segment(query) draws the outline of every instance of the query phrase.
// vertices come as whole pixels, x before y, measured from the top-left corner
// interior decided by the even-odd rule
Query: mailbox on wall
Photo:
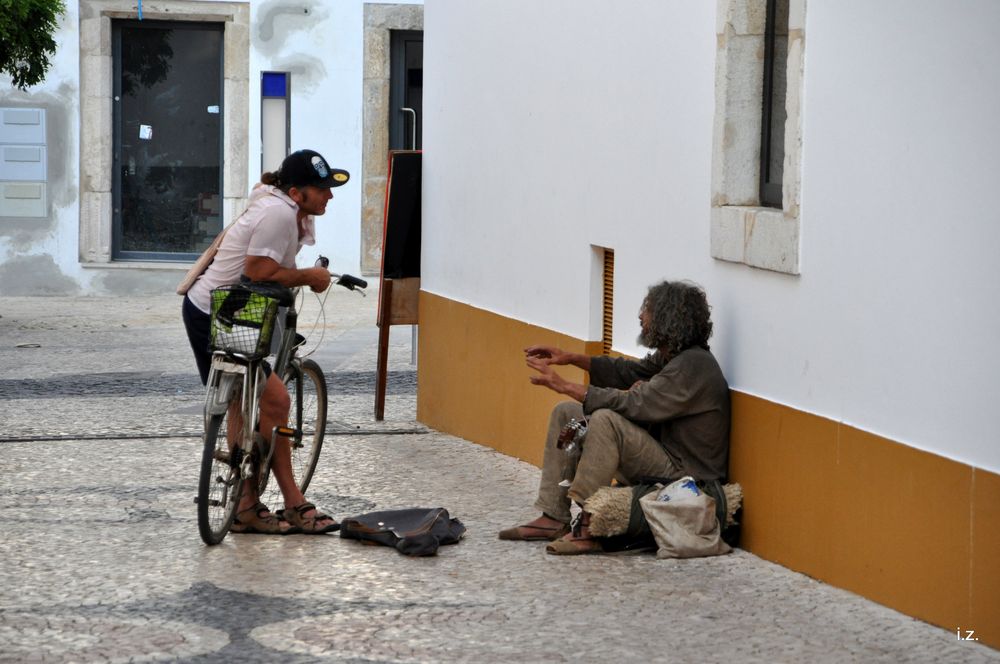
[[[47,216],[46,186],[47,182],[47,156],[45,110],[37,108],[9,108],[0,108],[0,218],[43,218]]]

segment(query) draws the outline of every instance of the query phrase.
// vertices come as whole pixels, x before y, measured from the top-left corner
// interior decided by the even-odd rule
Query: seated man
[[[538,498],[534,506],[543,514],[529,523],[499,532],[500,540],[553,540],[546,548],[548,553],[564,555],[601,552],[600,542],[590,536],[586,511],[570,531],[570,500],[581,506],[598,488],[610,485],[613,478],[630,484],[642,478],[676,479],[688,475],[698,480],[725,480],[728,461],[730,418],[729,387],[718,364],[709,350],[708,340],[712,332],[709,306],[703,289],[690,283],[665,281],[650,288],[639,313],[641,328],[638,343],[655,351],[639,361],[601,356],[590,357],[543,345],[526,348],[527,364],[538,373],[529,380],[577,400],[557,405],[550,418]],[[588,429],[576,467],[568,470],[571,481],[565,486],[567,455],[557,446],[561,430],[571,419],[588,416]],[[552,365],[573,365],[590,373],[590,386],[568,382],[554,371]]]

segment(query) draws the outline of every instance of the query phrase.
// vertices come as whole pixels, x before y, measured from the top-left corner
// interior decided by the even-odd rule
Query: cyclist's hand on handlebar
[[[332,282],[345,288],[356,292],[365,297],[364,289],[369,285],[364,279],[345,274],[341,275],[330,272],[327,272],[328,277]],[[329,266],[329,259],[322,255],[318,257],[315,263],[315,268],[326,270]]]
[[[331,282],[330,274],[327,269],[320,267],[307,268],[302,270],[305,285],[315,292],[322,292],[328,288]]]

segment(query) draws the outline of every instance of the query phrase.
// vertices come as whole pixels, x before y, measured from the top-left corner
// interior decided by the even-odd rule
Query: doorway
[[[367,275],[378,274],[381,267],[388,168],[388,149],[410,148],[414,142],[412,124],[412,115],[397,110],[418,100],[408,99],[398,71],[402,69],[400,60],[392,57],[394,40],[396,53],[400,53],[399,42],[419,37],[422,55],[423,4],[380,4],[365,2],[364,7],[364,55],[365,61],[363,127],[364,134],[361,178],[362,196],[361,223],[361,272]],[[419,76],[413,74],[412,83],[420,83],[420,113],[417,117],[417,145],[422,146],[422,56]]]
[[[180,261],[194,260],[222,228],[223,23],[114,20],[113,24],[113,98],[112,257],[116,260],[157,260]]]
[[[390,77],[390,132],[389,149],[394,150],[420,150],[422,146],[422,93],[423,31],[395,30],[392,31]]]

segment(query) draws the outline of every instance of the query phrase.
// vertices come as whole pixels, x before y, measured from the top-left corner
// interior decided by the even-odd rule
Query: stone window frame
[[[711,254],[714,258],[793,275],[800,275],[800,190],[801,186],[802,108],[806,0],[790,0],[789,13],[786,108],[781,209],[761,206],[759,198],[763,63],[767,0],[718,0],[717,11],[716,101],[713,134],[711,222]]]
[[[363,274],[376,274],[380,271],[382,255],[385,193],[388,171],[391,60],[391,30],[423,30],[424,7],[420,4],[398,4],[364,3],[364,91],[362,167],[361,254],[361,270]]]
[[[135,0],[81,0],[79,8],[80,60],[80,189],[79,244],[80,261],[83,265],[142,264],[142,261],[114,261],[112,255],[113,84],[112,19],[139,19]],[[223,155],[223,226],[228,225],[246,206],[248,187],[248,168],[250,9],[248,2],[198,2],[183,0],[162,0],[144,7],[143,19],[197,22],[220,22],[225,24],[223,35]]]

